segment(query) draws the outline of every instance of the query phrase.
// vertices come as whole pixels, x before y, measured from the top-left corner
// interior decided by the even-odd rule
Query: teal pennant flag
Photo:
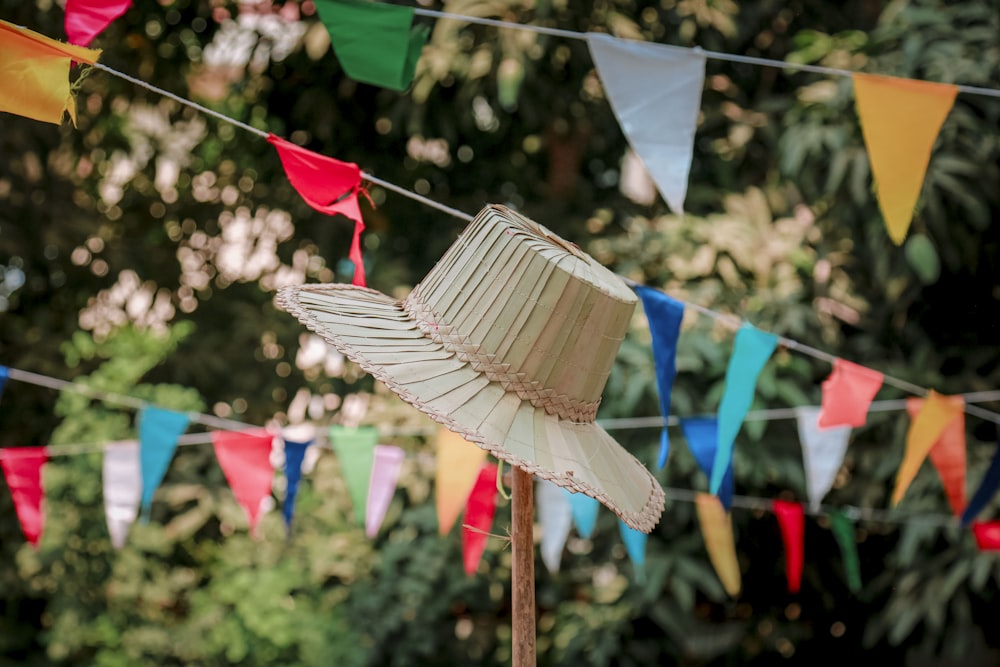
[[[328,30],[335,53],[347,75],[358,81],[400,91],[407,89],[412,81],[416,65],[429,34],[428,26],[412,26],[414,12],[412,8],[364,0],[314,0],[319,17]]]
[[[582,493],[572,493],[564,489],[565,492],[569,498],[573,523],[579,535],[585,539],[590,539],[593,533],[596,523],[599,507],[599,501]]]
[[[648,535],[632,528],[627,525],[623,521],[619,520],[620,533],[630,559],[631,559],[636,574],[636,578],[640,581],[644,579],[644,567]]]
[[[148,523],[153,494],[162,481],[174,454],[179,438],[186,431],[189,421],[187,414],[170,411],[155,407],[145,407],[140,412],[138,417],[140,442],[140,467],[143,484],[141,501],[143,522]]]

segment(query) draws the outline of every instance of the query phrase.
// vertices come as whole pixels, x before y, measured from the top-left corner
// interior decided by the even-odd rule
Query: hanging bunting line
[[[829,76],[852,77],[857,73],[850,70],[750,56],[707,50],[697,47],[689,47],[693,51],[699,53],[710,59],[783,69],[792,69]],[[425,17],[449,19],[501,28],[524,30],[557,37],[586,41],[587,37],[586,33],[529,24],[518,23],[414,7],[414,13]],[[958,85],[958,90],[963,93],[1000,98],[1000,89],[996,89],[967,85]],[[619,38],[628,41],[640,41]],[[916,79],[907,80],[924,81]]]

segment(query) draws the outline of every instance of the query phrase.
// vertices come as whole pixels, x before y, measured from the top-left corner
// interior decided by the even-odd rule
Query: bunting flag
[[[804,509],[800,503],[780,500],[773,500],[773,509],[779,523],[786,556],[786,575],[789,593],[797,593],[800,588],[804,556]]]
[[[823,429],[841,426],[861,427],[865,424],[871,403],[882,385],[884,377],[882,373],[838,358],[834,360],[832,372],[822,384],[822,400],[818,423],[819,428]]]
[[[70,90],[69,73],[71,62],[94,64],[100,56],[100,51],[63,43],[22,27],[0,20],[0,78],[3,82],[0,92],[0,112],[8,112],[41,121],[60,124],[64,113],[68,111],[74,124],[76,123],[76,105]]]
[[[727,594],[734,599],[739,595],[741,588],[741,575],[737,557],[731,515],[727,512],[719,498],[710,494],[698,493],[695,498],[697,514],[706,548],[711,562]]]
[[[922,405],[919,412],[912,421],[907,434],[906,448],[903,460],[898,470],[891,502],[893,506],[897,505],[902,499],[924,460],[933,446],[938,442],[946,428],[962,414],[964,403],[960,400],[956,402],[954,397],[944,396],[931,390]]]
[[[66,0],[64,25],[70,43],[83,46],[87,45],[112,22],[123,15],[132,4],[131,0]]]
[[[943,429],[938,439],[931,447],[929,456],[941,479],[950,505],[955,516],[961,516],[966,504],[966,441],[964,403],[964,398],[960,396],[953,396],[948,398],[961,410]],[[909,398],[905,404],[911,420],[916,419],[923,407],[924,400],[919,398]]]
[[[638,579],[644,579],[644,567],[648,534],[641,532],[630,527],[619,518],[619,525],[620,533],[629,557],[633,564]]]
[[[661,412],[665,420],[669,417],[672,387],[676,373],[676,362],[677,344],[684,312],[684,305],[661,291],[653,288],[639,285],[634,288],[642,301],[651,332],[654,363],[659,394]],[[664,468],[669,452],[669,440],[666,424],[661,431],[661,440],[657,463],[659,469]]]
[[[151,405],[141,409],[138,416],[140,441],[140,453],[141,471],[143,483],[141,508],[144,522],[148,522],[153,495],[160,484],[168,468],[177,445],[177,441],[187,428],[189,421],[187,414],[166,410]]]
[[[1000,521],[992,521],[988,522],[974,522],[972,528],[979,551],[995,552],[1000,550]]]
[[[354,221],[355,226],[348,258],[354,263],[353,285],[365,286],[365,274],[360,245],[361,235],[365,228],[358,201],[359,194],[368,194],[361,186],[361,171],[357,164],[343,162],[308,150],[270,133],[267,140],[275,147],[287,176],[293,187],[313,209],[328,215],[340,214]]]
[[[872,170],[875,190],[890,238],[898,246],[906,237],[929,162],[932,149],[941,127],[953,105],[959,88],[953,85],[875,75],[855,73],[853,79],[857,111]]]
[[[683,418],[679,421],[690,450],[701,470],[705,473],[706,477],[710,477],[718,446],[718,419],[714,416],[710,417]],[[734,491],[734,479],[732,458],[730,460],[718,495],[723,505],[727,511],[731,508]]]
[[[999,438],[988,468],[981,481],[962,514],[961,523],[966,527],[970,525],[975,518],[989,502],[993,497],[1000,486],[1000,440]]]
[[[0,398],[2,398],[5,386],[7,381],[9,377],[9,371],[8,367],[0,365]]]
[[[806,477],[806,484],[810,507],[816,512],[819,508],[822,500],[832,487],[845,455],[852,429],[849,425],[824,429],[819,426],[818,419],[822,408],[809,406],[795,409]]]
[[[102,479],[106,521],[112,544],[115,549],[121,549],[124,545],[130,528],[137,518],[142,496],[142,482],[139,442],[121,442],[108,444],[104,449]]]
[[[474,574],[485,550],[489,530],[491,529],[495,513],[497,488],[496,483],[498,468],[497,464],[483,462],[466,504],[465,513],[465,525],[462,532],[463,560],[465,573],[470,576]]]
[[[436,506],[440,535],[447,535],[462,511],[477,479],[486,456],[486,451],[465,440],[461,435],[444,429],[439,429],[436,441],[436,450],[437,466],[435,478],[436,496]]]
[[[42,469],[49,458],[44,447],[0,448],[0,466],[11,493],[16,513],[22,530],[27,540],[33,547],[37,548],[44,529],[44,513],[43,509],[44,491],[42,480]]]
[[[312,440],[300,442],[284,440],[284,469],[286,480],[285,497],[283,502],[282,511],[286,526],[290,531],[297,494],[302,472],[302,465],[307,448],[312,444]]]
[[[597,500],[582,493],[572,493],[565,489],[563,490],[569,498],[573,523],[579,535],[585,539],[590,539],[596,526],[596,522],[600,505]]]
[[[674,213],[682,214],[686,193],[704,81],[705,57],[700,51],[658,44],[619,39],[607,34],[587,33],[587,41],[591,55],[611,106],[630,145],[643,162],[659,191]]]
[[[710,488],[712,493],[718,495],[727,470],[731,465],[735,439],[752,404],[758,376],[778,344],[778,336],[758,330],[748,323],[744,323],[736,334],[733,353],[726,372],[724,393],[719,407],[719,435],[718,446],[710,477]]]
[[[852,521],[843,512],[835,511],[830,514],[831,529],[841,551],[845,574],[849,589],[854,593],[860,592],[862,588],[859,560],[854,526]]]
[[[571,503],[564,488],[546,480],[538,479],[536,486],[536,497],[542,533],[540,548],[542,560],[549,572],[553,574],[559,572],[562,554],[573,522]]]
[[[349,492],[356,522],[359,526],[365,524],[365,512],[374,458],[374,451],[378,438],[378,430],[373,427],[360,427],[356,428],[334,425],[329,428],[329,437],[332,448],[337,455],[341,466],[341,471]]]
[[[428,26],[412,26],[414,12],[412,8],[364,0],[314,0],[319,17],[329,32],[334,52],[347,75],[358,81],[399,91],[406,90],[412,81],[416,65],[429,35]]]
[[[256,536],[263,500],[271,495],[274,473],[270,458],[274,436],[263,429],[254,429],[240,432],[228,431],[214,431],[211,436],[216,456],[226,478],[238,502],[243,508],[247,516],[251,535]]]
[[[371,472],[365,514],[366,537],[373,538],[377,535],[395,493],[404,455],[403,450],[396,446],[376,445],[374,449],[374,457]]]

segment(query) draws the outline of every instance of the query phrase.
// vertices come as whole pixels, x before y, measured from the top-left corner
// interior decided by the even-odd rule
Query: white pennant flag
[[[103,473],[103,490],[107,524],[113,546],[118,550],[124,545],[130,526],[137,519],[142,493],[142,483],[139,442],[123,442],[108,444],[104,450]]]
[[[811,406],[796,408],[796,414],[806,476],[807,491],[811,509],[816,510],[834,482],[844,457],[852,429],[849,425],[823,429],[818,426],[819,407]]]
[[[559,571],[562,553],[572,525],[572,509],[570,501],[563,489],[548,481],[539,479],[536,490],[540,524],[542,528],[542,532],[540,549],[543,562],[551,574]]]
[[[641,158],[661,194],[675,214],[683,211],[704,81],[705,57],[700,51],[652,43],[623,40],[606,34],[588,33],[587,40],[591,54],[609,101],[623,131],[633,149]]]

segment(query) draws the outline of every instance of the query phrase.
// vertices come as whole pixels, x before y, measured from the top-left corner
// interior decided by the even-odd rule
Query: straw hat
[[[489,205],[480,212],[421,283],[401,302],[370,289],[343,284],[319,284],[285,287],[278,292],[276,303],[423,413],[503,460],[572,491],[596,498],[638,531],[650,532],[663,512],[664,492],[647,468],[616,442],[594,421],[603,389],[637,301],[635,294],[617,277],[578,248],[538,224],[500,205]]]

